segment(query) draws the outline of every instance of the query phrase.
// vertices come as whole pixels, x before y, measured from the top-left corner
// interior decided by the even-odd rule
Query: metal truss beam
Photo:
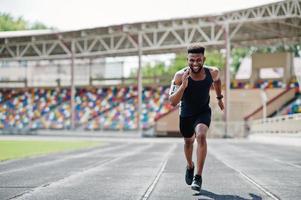
[[[217,46],[221,47],[225,44],[224,29],[226,23],[229,24],[229,36],[234,46],[249,44],[254,41],[255,46],[258,41],[265,40],[274,42],[288,37],[296,38],[301,37],[300,29],[301,19],[301,0],[287,0],[263,6],[231,12],[216,16],[167,20],[106,27],[70,32],[63,32],[55,34],[20,37],[0,38],[0,60],[16,60],[18,61],[23,60],[58,59],[71,58],[70,46],[73,40],[75,50],[74,54],[75,58],[138,55],[138,32],[142,34],[142,43],[141,50],[146,54],[152,54],[168,52],[175,52],[186,47],[193,42],[199,42],[207,46]],[[276,24],[281,30],[275,29]],[[251,34],[248,30],[252,30]]]

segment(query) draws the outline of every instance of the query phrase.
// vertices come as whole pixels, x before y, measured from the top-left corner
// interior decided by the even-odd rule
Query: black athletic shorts
[[[210,127],[211,119],[211,110],[209,107],[209,109],[199,114],[189,117],[181,117],[180,115],[180,131],[183,137],[188,138],[192,137],[195,132],[195,127],[200,123],[207,125],[208,129]]]

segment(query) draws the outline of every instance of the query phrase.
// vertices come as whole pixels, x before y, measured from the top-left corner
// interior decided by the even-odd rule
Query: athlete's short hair
[[[197,43],[192,43],[194,44],[190,44],[187,48],[188,55],[190,53],[199,53],[204,54],[205,52],[205,46],[204,48],[201,44]]]

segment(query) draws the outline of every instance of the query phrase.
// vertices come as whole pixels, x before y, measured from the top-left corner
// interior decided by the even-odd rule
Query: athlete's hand
[[[219,101],[218,99],[218,104],[221,110],[223,111],[224,109],[224,104],[221,98]]]
[[[181,87],[184,89],[186,89],[188,85],[188,78],[190,73],[190,69],[187,69],[184,73],[182,77],[182,82]]]

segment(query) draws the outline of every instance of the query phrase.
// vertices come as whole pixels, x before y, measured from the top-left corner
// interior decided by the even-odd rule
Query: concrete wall
[[[258,120],[255,120],[248,122],[249,129],[251,134],[258,133],[301,133],[301,114],[295,114],[293,115],[288,115],[270,118]]]
[[[169,132],[174,133],[179,133],[179,111],[180,110],[176,109],[175,110],[162,117],[162,118],[155,123],[155,130],[157,135],[163,136],[168,135]]]
[[[252,68],[251,83],[255,83],[259,78],[260,80],[259,73],[260,69],[265,68],[283,68],[283,73],[284,71],[283,77],[282,79],[284,83],[288,82],[291,77],[292,77],[293,73],[293,63],[294,65],[293,58],[293,54],[289,52],[285,52],[283,53],[279,53],[259,54],[253,54],[252,57]]]

